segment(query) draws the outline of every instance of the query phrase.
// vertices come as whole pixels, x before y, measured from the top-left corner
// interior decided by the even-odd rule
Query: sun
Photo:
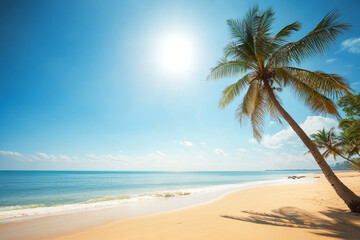
[[[193,50],[191,45],[191,41],[187,38],[183,36],[177,35],[173,35],[166,37],[161,41],[160,50],[161,56],[160,54],[161,66],[164,72],[175,74],[182,74],[187,72],[190,68],[192,63],[193,57]]]

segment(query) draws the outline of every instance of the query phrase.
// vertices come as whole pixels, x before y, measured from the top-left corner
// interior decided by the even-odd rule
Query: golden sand
[[[360,214],[349,213],[345,204],[339,199],[330,185],[322,175],[309,176],[318,178],[318,182],[276,186],[269,186],[243,190],[228,195],[217,201],[186,209],[144,217],[125,219],[73,233],[65,237],[57,238],[57,240],[116,240],[137,239],[141,240],[152,239],[156,240],[167,239],[175,240],[179,239],[194,240],[204,239],[209,240],[242,239],[246,240],[257,239],[275,240],[284,239],[298,240],[311,239],[360,239]],[[360,173],[354,172],[336,173],[346,185],[360,195]]]

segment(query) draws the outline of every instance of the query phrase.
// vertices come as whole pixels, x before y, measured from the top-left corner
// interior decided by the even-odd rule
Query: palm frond
[[[244,120],[250,118],[250,117],[256,106],[255,105],[255,100],[258,90],[259,92],[258,84],[259,86],[259,82],[257,81],[252,81],[250,84],[248,89],[246,93],[243,98],[241,105],[240,103],[236,111],[236,117],[238,118],[241,125],[243,124]]]
[[[256,65],[253,64],[254,60],[256,63],[256,60],[252,54],[252,53],[253,52],[249,53],[247,48],[242,45],[239,45],[234,42],[231,42],[227,44],[224,49],[224,54],[225,58],[230,58],[235,59],[239,61],[246,62],[248,66],[254,69],[256,68]]]
[[[295,22],[290,24],[286,26],[277,33],[273,38],[268,45],[266,50],[267,53],[271,53],[272,51],[280,46],[280,44],[284,43],[286,38],[290,36],[294,31],[298,31],[301,27],[301,23],[297,21]]]
[[[240,20],[234,19],[228,19],[227,22],[227,24],[230,30],[230,34],[231,36],[235,41],[238,44],[246,45],[252,52],[254,52],[253,45],[252,41],[249,42],[249,26],[246,26],[246,22]]]
[[[249,73],[247,74],[236,82],[236,83],[230,85],[224,89],[222,98],[220,99],[219,106],[220,109],[224,109],[227,105],[233,101],[234,97],[238,96],[240,93],[246,86],[250,81],[251,79],[252,73]]]
[[[305,83],[289,72],[284,69],[277,69],[276,74],[277,78],[282,79],[284,83],[284,86],[290,87],[291,89],[305,105],[309,107],[312,112],[316,114],[328,114],[333,115],[340,118],[337,108],[336,104],[330,99],[323,94],[319,92],[315,89]]]
[[[270,96],[267,93],[266,96],[267,110],[269,111],[271,120],[272,120],[281,124],[282,124],[282,122],[280,118],[281,114],[280,113],[276,107],[271,100]],[[274,94],[278,102],[281,104],[281,101],[277,94],[274,91]]]
[[[268,107],[266,100],[265,90],[262,90],[262,85],[260,81],[252,81],[247,92],[244,97],[242,102],[239,106],[237,110],[237,114],[236,115],[242,125],[245,119],[250,119],[252,126],[253,130],[253,134],[256,140],[260,141],[263,133],[263,128],[265,117]]]
[[[270,7],[265,10],[260,17],[259,21],[258,22],[257,33],[258,31],[261,35],[265,35],[267,36],[269,35],[271,30],[272,24],[274,20],[275,11]]]
[[[255,102],[256,108],[254,108],[254,110],[251,115],[251,123],[252,125],[254,138],[255,138],[259,143],[261,139],[263,134],[263,129],[265,120],[265,116],[267,109],[267,103],[265,97],[265,91],[258,91],[256,97]]]
[[[336,74],[328,74],[321,71],[311,71],[304,69],[293,67],[286,66],[282,67],[288,71],[294,76],[301,81],[311,87],[315,89],[319,92],[329,97],[333,98],[337,98],[342,96],[348,94],[352,95],[353,90],[348,83],[346,79]]]
[[[263,13],[259,10],[258,6],[254,6],[248,10],[243,19],[231,19],[227,20],[227,24],[230,29],[230,34],[236,45],[237,49],[240,49],[240,51],[254,62],[260,63],[259,58],[262,55],[265,44],[269,42],[268,37],[270,33],[271,25],[274,19],[274,11],[270,8],[266,9]]]
[[[245,72],[248,68],[249,67],[247,63],[246,62],[238,61],[239,60],[231,61],[226,60],[228,59],[223,58],[218,61],[218,62],[217,66],[216,66],[210,70],[210,74],[207,76],[207,80],[217,80],[226,77],[233,77]]]
[[[301,27],[301,23],[297,21],[294,22],[286,26],[279,31],[274,37],[271,41],[271,43],[281,43],[285,41],[285,38],[289,37],[295,31],[299,31]]]
[[[336,40],[344,31],[350,29],[351,25],[346,23],[342,23],[342,16],[339,11],[333,10],[328,13],[313,30],[309,32],[306,36],[295,42],[292,42],[284,45],[274,52],[268,62],[269,65],[275,65],[284,64],[288,65],[289,63],[294,62],[299,64],[304,60],[309,58],[317,54],[323,54]]]
[[[260,17],[257,18],[257,21],[255,21],[257,28],[255,32],[254,41],[254,46],[255,54],[258,60],[258,62],[262,63],[262,61],[258,59],[266,57],[266,51],[267,47],[269,44],[271,39],[270,34],[271,36],[271,30],[272,24],[274,20],[274,15],[275,13],[272,8],[268,8],[262,13]]]

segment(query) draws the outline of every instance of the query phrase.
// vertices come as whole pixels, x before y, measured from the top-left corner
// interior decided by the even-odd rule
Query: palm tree
[[[358,142],[358,141],[351,136],[349,136],[343,133],[344,134],[339,137],[340,141],[340,146],[342,147],[342,151],[349,156],[346,158],[354,157],[357,155],[358,159],[360,156],[360,146]],[[353,164],[360,166],[360,163]]]
[[[360,158],[360,119],[351,118],[349,119],[344,119],[340,121],[339,126],[342,130],[343,131],[340,137],[340,139],[341,145],[344,151],[348,156],[348,157],[352,157],[356,155]]]
[[[357,145],[360,145],[360,119],[350,118],[348,119],[342,119],[339,124],[339,126],[343,131],[343,135],[353,138]]]
[[[276,92],[285,87],[289,87],[299,99],[315,113],[321,113],[339,116],[336,106],[330,98],[342,96],[346,93],[351,94],[352,90],[344,78],[335,74],[330,74],[319,71],[311,71],[294,66],[313,56],[324,53],[343,31],[349,29],[350,25],[342,22],[338,11],[332,11],[327,14],[314,29],[298,41],[290,42],[285,41],[292,33],[299,30],[301,26],[299,22],[295,22],[286,26],[275,35],[271,35],[272,25],[274,18],[274,12],[270,7],[263,12],[256,6],[250,9],[242,20],[231,19],[227,21],[233,41],[225,46],[225,57],[219,60],[216,66],[211,69],[208,80],[214,80],[226,77],[234,77],[240,74],[244,74],[237,82],[225,88],[219,104],[220,109],[224,108],[247,87],[247,90],[237,110],[237,116],[241,124],[246,119],[251,119],[254,136],[259,142],[262,136],[265,115],[268,111],[272,119],[280,122],[280,115],[285,119],[307,147],[329,182],[339,196],[353,212],[360,212],[360,198],[340,181],[331,169],[311,140],[282,106]]]
[[[344,138],[340,138],[340,139],[336,136],[334,132],[334,128],[332,128],[327,132],[324,127],[322,130],[318,130],[318,132],[314,134],[311,135],[312,140],[315,145],[320,149],[325,149],[325,150],[322,154],[323,158],[327,158],[332,155],[336,161],[336,157],[339,156],[352,163],[360,167],[360,164],[354,161],[347,157],[343,154],[343,149],[351,144],[351,139]]]

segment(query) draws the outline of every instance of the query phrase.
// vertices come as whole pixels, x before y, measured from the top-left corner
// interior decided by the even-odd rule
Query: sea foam
[[[145,204],[153,201],[162,200],[169,198],[173,198],[190,197],[196,195],[206,194],[218,192],[220,196],[235,191],[243,189],[264,186],[311,182],[315,180],[310,178],[296,179],[297,180],[282,178],[284,179],[249,182],[234,184],[229,184],[203,187],[186,189],[180,189],[173,191],[161,191],[148,193],[130,194],[115,196],[108,196],[100,198],[91,199],[76,203],[62,204],[47,206],[43,204],[36,204],[1,207],[0,210],[0,222],[7,222],[51,215],[57,215],[89,210],[95,210],[120,206],[124,206],[125,207],[130,204]],[[209,201],[213,199],[208,199]]]

